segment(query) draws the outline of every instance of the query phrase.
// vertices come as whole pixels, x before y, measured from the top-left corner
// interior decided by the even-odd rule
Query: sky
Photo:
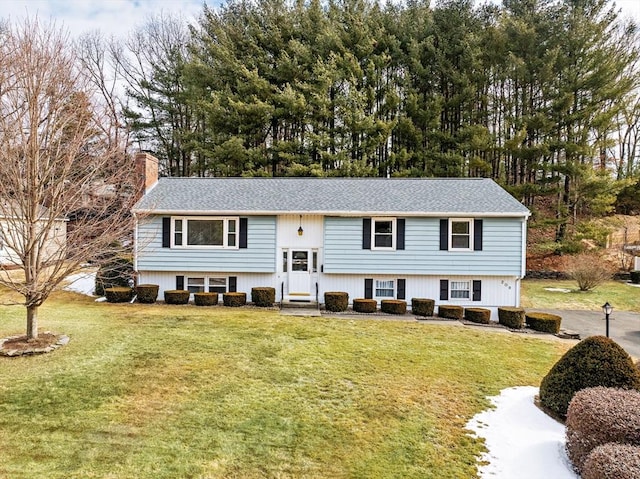
[[[21,19],[28,13],[30,17],[37,15],[40,19],[51,20],[69,30],[73,38],[85,32],[99,30],[108,37],[112,35],[118,38],[124,38],[138,26],[143,25],[149,17],[161,12],[179,15],[190,23],[194,23],[202,9],[205,0],[0,0],[0,17],[14,21]],[[616,4],[624,16],[632,16],[640,23],[640,0],[616,0]],[[207,4],[212,7],[220,4],[221,0],[206,0]]]

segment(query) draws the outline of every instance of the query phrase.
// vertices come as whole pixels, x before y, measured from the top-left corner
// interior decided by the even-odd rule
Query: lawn
[[[58,293],[40,309],[41,327],[70,335],[70,344],[45,356],[0,359],[0,477],[5,478],[301,478],[471,478],[476,476],[476,456],[484,449],[481,442],[468,436],[464,425],[476,413],[488,407],[487,397],[515,385],[536,385],[567,347],[561,343],[525,335],[442,324],[430,325],[412,321],[281,317],[276,311],[181,306],[95,303],[90,299],[70,293]],[[19,306],[0,307],[0,338],[24,330],[24,311]]]
[[[617,310],[640,312],[640,288],[632,286],[622,281],[609,281],[588,292],[582,292],[578,290],[576,282],[568,280],[523,280],[521,291],[521,303],[524,308],[581,310],[600,311],[603,304],[609,301]],[[569,290],[569,292],[557,291],[559,290]]]

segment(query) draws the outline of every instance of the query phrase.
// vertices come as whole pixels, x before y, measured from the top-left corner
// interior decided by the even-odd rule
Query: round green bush
[[[133,290],[128,287],[111,287],[104,289],[104,295],[106,296],[107,302],[112,303],[120,303],[127,302],[131,300],[133,296]]]
[[[223,302],[224,306],[231,307],[240,307],[246,305],[246,293],[242,292],[228,292],[223,294]]]
[[[263,307],[268,307],[272,306],[275,301],[275,288],[269,287],[253,287],[251,290],[251,297],[252,301],[256,306]]]
[[[482,324],[489,324],[491,316],[491,310],[484,308],[465,308],[464,313],[465,319],[472,322]]]
[[[106,259],[100,266],[96,274],[95,285],[95,295],[100,296],[105,295],[105,288],[119,287],[130,287],[130,281],[134,279],[133,260],[130,256],[117,255]]]
[[[353,307],[354,311],[362,313],[373,313],[377,311],[377,301],[373,299],[358,298],[353,300]]]
[[[498,315],[499,323],[510,329],[520,329],[524,328],[525,324],[525,310],[521,308],[509,307],[499,307],[498,310]]]
[[[136,286],[135,290],[138,303],[150,304],[155,303],[157,298],[159,289],[159,285],[151,284],[142,284],[137,286]]]
[[[566,424],[566,447],[569,458],[578,472],[582,472],[584,464],[587,458],[596,447],[613,442],[640,446],[640,391],[601,387],[582,389],[576,393],[570,403],[568,408]]]
[[[428,317],[433,317],[434,313],[435,304],[435,300],[431,299],[423,298],[412,298],[411,302],[411,306],[412,314],[419,316]]]
[[[536,331],[557,334],[560,330],[562,317],[558,315],[548,313],[536,312],[529,312],[525,314],[525,320],[528,327]]]
[[[164,290],[164,299],[166,304],[179,305],[188,304],[190,296],[190,292],[187,290]]]
[[[541,404],[560,417],[565,418],[568,406],[575,393],[586,388],[598,386],[631,389],[640,389],[640,374],[628,353],[611,339],[601,336],[592,336],[580,342],[564,354],[542,380],[539,395]]]
[[[640,446],[634,445],[615,443],[608,443],[597,447],[590,453],[585,462],[582,471],[581,479],[610,479],[633,478],[640,478]]]
[[[217,304],[219,296],[217,292],[199,292],[194,294],[194,304],[197,306],[212,306]]]
[[[462,306],[452,305],[440,305],[438,308],[438,317],[442,318],[451,319],[462,320],[464,315],[464,309]]]
[[[325,310],[333,312],[339,312],[346,311],[348,307],[348,301],[349,297],[347,292],[325,292],[324,295]]]
[[[407,305],[406,301],[402,300],[395,300],[390,299],[386,300],[381,300],[381,311],[385,313],[392,314],[402,315],[406,313],[407,309]]]

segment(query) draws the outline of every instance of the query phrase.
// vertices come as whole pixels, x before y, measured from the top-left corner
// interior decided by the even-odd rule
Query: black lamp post
[[[606,325],[606,336],[608,339],[609,335],[609,325],[610,315],[613,311],[613,307],[607,302],[602,306],[603,311],[605,315]]]

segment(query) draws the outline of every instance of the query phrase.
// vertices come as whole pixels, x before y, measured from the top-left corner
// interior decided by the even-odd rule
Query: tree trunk
[[[38,336],[38,320],[37,316],[38,306],[27,306],[27,339],[36,339]]]

